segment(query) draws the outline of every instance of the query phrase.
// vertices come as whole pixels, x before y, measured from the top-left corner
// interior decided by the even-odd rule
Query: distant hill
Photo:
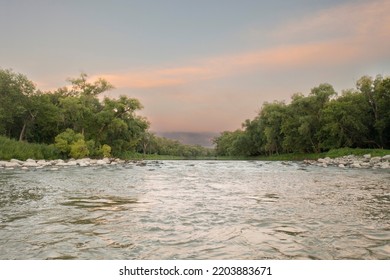
[[[184,144],[195,145],[199,145],[205,147],[212,148],[213,146],[212,139],[219,135],[219,133],[215,132],[161,132],[157,132],[156,135],[171,139],[178,140],[182,143]]]

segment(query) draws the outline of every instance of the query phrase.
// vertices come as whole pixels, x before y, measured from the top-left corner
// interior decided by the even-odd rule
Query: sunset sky
[[[102,77],[111,82],[116,88],[105,95],[114,97],[125,95],[139,99],[145,108],[138,113],[150,120],[152,131],[218,132],[239,129],[243,120],[255,117],[264,101],[284,100],[288,102],[292,94],[298,92],[308,94],[311,88],[325,82],[332,84],[339,93],[343,89],[354,88],[357,79],[364,75],[390,75],[390,0],[353,1],[327,0],[268,1],[258,0],[118,0],[110,1],[90,0],[42,1],[0,0],[0,67],[24,74],[37,84],[38,89],[50,90],[67,85],[66,78],[79,76],[81,72],[87,73],[92,80]]]

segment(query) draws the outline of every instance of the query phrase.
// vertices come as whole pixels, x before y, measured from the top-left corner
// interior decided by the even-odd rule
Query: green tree
[[[357,88],[365,97],[366,101],[370,107],[370,114],[372,118],[372,122],[371,126],[373,131],[371,132],[374,143],[379,147],[387,147],[389,142],[390,118],[389,108],[390,104],[390,78],[384,78],[379,75],[374,79],[368,76],[364,76],[358,80],[357,84]]]
[[[282,123],[286,116],[286,106],[284,102],[276,102],[271,103],[264,103],[259,115],[259,116],[264,124],[264,149],[267,154],[271,155],[275,153],[278,154],[282,151],[282,143],[284,136],[282,130]]]
[[[4,135],[11,138],[19,139],[25,123],[25,117],[30,118],[29,105],[29,97],[35,93],[36,91],[35,85],[24,75],[15,73],[11,70],[6,70],[0,69],[0,135]]]
[[[312,89],[308,97],[298,94],[293,95],[291,104],[287,105],[285,118],[283,120],[281,129],[284,136],[283,143],[283,147],[286,152],[320,152],[322,148],[322,141],[320,132],[323,125],[323,110],[332,96],[336,96],[336,93],[331,85],[327,84],[320,84],[319,86]]]
[[[365,97],[360,93],[352,90],[348,90],[343,92],[342,96],[329,102],[323,111],[323,128],[322,126],[321,131],[323,142],[323,147],[326,149],[332,149],[344,147],[365,147],[369,141],[370,137],[369,133],[370,131],[369,125],[370,123],[370,108],[365,101]]]

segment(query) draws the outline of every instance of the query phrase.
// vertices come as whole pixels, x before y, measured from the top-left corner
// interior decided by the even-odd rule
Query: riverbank
[[[59,170],[59,168],[64,167],[77,166],[81,167],[100,166],[105,166],[112,165],[110,166],[119,165],[127,165],[131,164],[143,166],[146,164],[144,162],[135,160],[129,161],[124,160],[117,158],[110,158],[96,159],[84,158],[82,159],[71,159],[66,161],[61,159],[53,160],[40,160],[28,159],[25,161],[14,159],[9,160],[11,161],[0,161],[0,169],[12,170],[17,168],[24,170],[35,169],[39,169],[46,168],[53,171]]]
[[[370,154],[366,154],[362,156],[350,155],[341,157],[333,158],[333,159],[329,157],[321,158],[317,160],[304,160],[303,162],[308,165],[313,165],[322,167],[335,166],[341,168],[358,168],[363,169],[363,168],[367,169],[371,168],[372,169],[390,169],[390,155],[386,155],[382,157],[376,156],[374,157]]]
[[[90,158],[62,160],[63,159],[49,160],[40,160],[28,159],[25,161],[14,159],[9,160],[11,161],[0,161],[0,169],[10,170],[15,169],[27,170],[32,169],[40,169],[44,168],[55,171],[62,167],[79,166],[77,167],[104,166],[113,166],[117,165],[128,166],[132,165],[141,166],[145,166],[149,164],[143,160],[147,160],[154,164],[158,164],[159,160],[186,160],[183,158],[161,158],[157,159],[155,158],[151,159],[145,158],[126,160],[116,158],[90,159]],[[354,155],[350,155],[332,158],[328,157],[324,157],[316,159],[310,159],[298,160],[301,164],[322,167],[329,167],[331,166],[341,168],[390,169],[390,155],[378,156],[373,156],[370,154],[366,154],[361,156]],[[220,158],[209,158],[206,160],[225,160]],[[253,158],[250,160],[259,160]]]

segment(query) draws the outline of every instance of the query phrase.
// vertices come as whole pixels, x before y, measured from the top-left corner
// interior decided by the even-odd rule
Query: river
[[[29,170],[0,170],[0,259],[390,259],[390,172],[381,170],[322,168],[293,162],[237,161],[146,161],[146,167],[134,164],[105,167],[71,167],[53,171],[46,169]]]

